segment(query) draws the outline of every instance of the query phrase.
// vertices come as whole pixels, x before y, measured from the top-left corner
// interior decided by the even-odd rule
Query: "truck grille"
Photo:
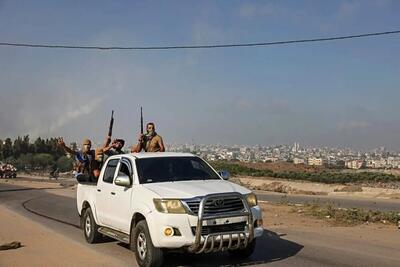
[[[246,226],[246,222],[241,222],[237,223],[227,224],[220,225],[202,226],[202,235],[207,235],[217,233],[233,232],[238,231],[244,231]],[[191,227],[193,235],[195,235],[197,227]]]
[[[244,210],[244,206],[242,200],[238,197],[223,197],[217,198],[207,200],[204,207],[204,214],[209,214],[207,215],[213,214],[229,212],[235,212]],[[191,199],[183,200],[187,206],[193,214],[198,215],[199,207],[201,199],[196,197],[195,199]]]

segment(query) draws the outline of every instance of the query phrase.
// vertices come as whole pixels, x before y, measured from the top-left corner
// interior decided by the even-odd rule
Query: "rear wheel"
[[[234,250],[230,250],[228,251],[230,255],[232,258],[243,259],[249,258],[253,253],[255,249],[256,245],[256,239],[253,239],[246,247],[246,248]]]
[[[163,253],[161,249],[154,247],[152,242],[147,224],[145,220],[141,220],[143,221],[138,222],[135,228],[131,230],[131,238],[130,243],[131,249],[135,252],[136,260],[139,266],[144,267],[157,267],[162,265],[163,259]]]
[[[101,238],[101,234],[98,231],[98,226],[95,221],[92,213],[91,208],[87,208],[84,212],[84,214],[82,218],[82,222],[85,238],[88,243],[94,243],[98,242]]]

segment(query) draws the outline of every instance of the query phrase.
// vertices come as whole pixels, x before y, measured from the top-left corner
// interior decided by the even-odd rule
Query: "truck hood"
[[[251,192],[251,191],[243,187],[228,181],[222,180],[203,180],[199,181],[187,181],[171,182],[155,183],[143,184],[144,187],[152,191],[157,194],[162,198],[176,198],[180,199],[185,198],[190,198],[207,195],[207,194],[220,193],[237,192],[243,194],[247,194]]]

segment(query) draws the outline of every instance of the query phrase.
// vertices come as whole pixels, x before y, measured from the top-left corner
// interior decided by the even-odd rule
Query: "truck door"
[[[111,208],[110,211],[111,219],[110,217],[111,223],[114,229],[127,233],[131,232],[130,231],[130,223],[132,218],[131,207],[132,203],[131,202],[133,182],[134,180],[132,164],[131,160],[127,158],[122,157],[117,168],[116,178],[119,176],[129,176],[131,185],[126,187],[122,186],[115,185],[115,178],[114,180],[113,189],[110,201]]]
[[[116,175],[116,170],[120,159],[113,159],[108,161],[103,175],[98,178],[103,180],[98,182],[97,187],[96,197],[96,201],[97,207],[96,205],[97,214],[100,224],[106,226],[110,226],[111,220],[111,216],[110,211],[112,208],[110,201],[113,197],[112,193],[115,186],[113,182]]]

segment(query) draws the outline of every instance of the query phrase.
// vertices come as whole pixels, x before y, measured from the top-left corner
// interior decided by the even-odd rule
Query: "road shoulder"
[[[14,241],[21,241],[22,247],[18,249],[0,251],[0,266],[92,266],[120,266],[124,264],[119,261],[103,255],[83,245],[66,238],[60,234],[55,232],[12,211],[0,205],[0,244],[8,243]]]

